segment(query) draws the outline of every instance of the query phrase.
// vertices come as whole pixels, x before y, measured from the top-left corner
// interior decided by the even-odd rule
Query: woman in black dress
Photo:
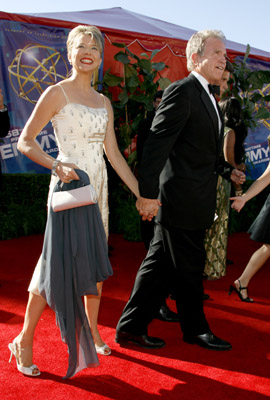
[[[248,295],[248,290],[247,288],[250,281],[259,269],[263,266],[270,256],[270,194],[266,200],[259,214],[249,229],[248,233],[252,233],[250,239],[263,243],[259,249],[253,253],[246,267],[239,278],[233,282],[235,284],[230,286],[229,295],[233,290],[237,293],[240,299],[245,302],[254,302]],[[242,209],[246,202],[262,191],[270,182],[270,162],[265,171],[249,188],[241,197],[232,197],[233,202],[231,206],[233,208],[239,212]],[[269,135],[268,140],[269,148],[270,146],[270,137]]]

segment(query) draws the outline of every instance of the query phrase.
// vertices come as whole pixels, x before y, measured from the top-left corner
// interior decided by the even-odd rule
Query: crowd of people
[[[98,366],[98,354],[108,356],[112,351],[101,337],[98,328],[98,316],[103,282],[113,274],[108,254],[108,194],[107,175],[104,152],[115,171],[136,197],[136,206],[142,220],[142,235],[147,253],[138,271],[131,294],[116,327],[115,341],[121,345],[132,343],[145,348],[155,349],[165,346],[164,339],[148,336],[148,326],[154,317],[179,323],[184,341],[212,350],[230,350],[232,346],[229,342],[216,336],[210,327],[204,313],[203,301],[207,298],[203,288],[203,278],[218,279],[226,273],[227,240],[231,181],[238,190],[245,181],[245,170],[243,144],[246,134],[240,103],[234,98],[221,99],[233,69],[227,58],[224,34],[216,29],[197,32],[187,42],[186,54],[189,76],[173,83],[163,92],[158,92],[154,99],[153,110],[138,130],[138,178],[132,173],[118,147],[114,129],[114,120],[111,102],[107,97],[97,92],[90,83],[94,73],[102,62],[103,36],[97,27],[80,25],[70,31],[67,41],[67,53],[71,68],[70,77],[48,88],[40,97],[19,138],[18,151],[52,172],[48,198],[48,216],[42,252],[29,285],[29,296],[22,329],[9,345],[11,356],[15,356],[18,372],[34,377],[40,375],[40,370],[33,361],[33,345],[35,329],[47,303],[55,312],[62,338],[68,346],[69,360],[66,378],[73,377],[80,369]],[[268,198],[264,207],[251,228],[252,238],[264,242],[263,246],[251,259],[244,272],[230,288],[230,292],[236,291],[242,301],[253,301],[248,297],[247,286],[251,278],[270,255],[268,227],[264,225],[270,202]],[[56,217],[51,205],[52,197],[59,180],[67,188],[74,188],[82,178],[82,173],[87,175],[97,194],[98,204],[62,211]],[[56,159],[43,151],[35,139],[48,121],[52,123],[59,151]],[[246,202],[270,183],[270,167],[242,196],[233,197],[232,207],[239,212]],[[0,91],[1,136],[8,134],[9,122],[7,118],[3,132],[2,118],[8,114]],[[168,309],[166,299],[170,295],[176,301],[177,314]]]

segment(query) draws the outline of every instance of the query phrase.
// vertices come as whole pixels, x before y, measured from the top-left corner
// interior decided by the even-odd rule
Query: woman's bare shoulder
[[[98,94],[101,96],[102,96],[104,107],[108,108],[106,109],[112,110],[112,105],[110,99],[106,96],[102,94]]]
[[[47,88],[43,93],[41,100],[43,100],[43,102],[49,103],[50,106],[54,106],[53,107],[56,113],[58,111],[67,103],[63,89],[64,86],[63,86],[62,82],[61,82]]]

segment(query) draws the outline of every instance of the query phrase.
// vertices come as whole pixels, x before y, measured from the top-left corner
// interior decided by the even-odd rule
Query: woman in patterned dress
[[[217,187],[216,218],[211,228],[207,230],[205,239],[206,257],[206,263],[204,272],[210,280],[218,279],[226,274],[227,246],[230,199],[231,183],[220,176],[219,175]],[[224,122],[225,126],[224,133],[224,144],[223,151],[225,160],[235,168],[244,172],[246,168],[244,162],[245,153],[243,145],[245,137],[247,136],[247,129],[244,124],[242,116],[241,105],[239,101],[234,96],[218,102],[224,117]]]

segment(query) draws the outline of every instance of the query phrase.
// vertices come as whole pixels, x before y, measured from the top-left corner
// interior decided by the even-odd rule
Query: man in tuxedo
[[[137,202],[137,207],[143,219],[150,219],[157,214],[154,235],[147,255],[138,271],[131,295],[117,325],[115,341],[122,345],[133,343],[145,348],[162,348],[166,343],[161,339],[147,336],[147,327],[159,308],[168,287],[173,286],[184,341],[197,344],[208,349],[219,350],[227,350],[231,348],[230,343],[216,337],[210,329],[203,310],[203,274],[205,259],[204,238],[206,229],[212,225],[215,212],[217,177],[219,173],[238,182],[244,182],[245,175],[221,160],[219,156],[222,150],[223,136],[223,119],[216,101],[208,85],[220,79],[226,64],[225,36],[219,31],[202,31],[194,34],[188,42],[186,50],[188,71],[192,71],[189,76],[170,85],[164,92],[163,97],[152,124],[150,136],[146,142],[139,172],[139,184],[141,197]]]

